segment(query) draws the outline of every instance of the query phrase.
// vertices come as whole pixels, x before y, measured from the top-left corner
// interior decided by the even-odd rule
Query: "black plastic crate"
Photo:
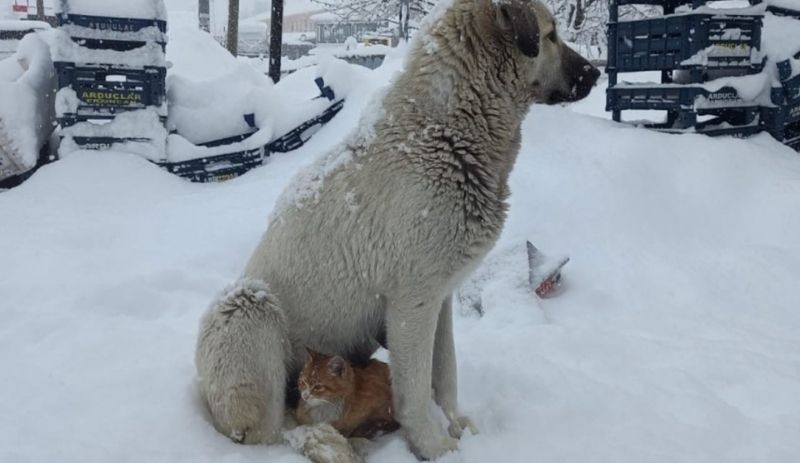
[[[785,127],[782,142],[796,151],[800,151],[800,122],[796,122]]]
[[[133,137],[118,138],[112,137],[101,137],[79,136],[71,136],[74,143],[83,149],[92,150],[107,150],[112,148],[114,144],[127,143],[131,142],[138,143],[148,143],[152,142],[149,138]]]
[[[779,78],[782,84],[787,100],[791,102],[800,100],[800,74],[792,77],[792,68],[790,60],[787,60],[777,63],[779,74]]]
[[[609,0],[612,9],[617,6],[632,5],[645,5],[660,6],[664,8],[664,14],[670,14],[675,11],[679,7],[685,5],[689,5],[693,8],[700,7],[713,0]],[[749,0],[749,4],[753,5],[761,3],[761,0]]]
[[[99,123],[101,121],[108,121],[112,120],[116,117],[117,113],[80,114],[70,113],[66,113],[56,118],[59,125],[63,128],[70,127],[78,123],[89,122]],[[159,116],[160,122],[166,127],[167,117],[165,116]]]
[[[157,27],[162,34],[166,34],[167,30],[167,22],[163,20],[97,16],[62,13],[58,15],[58,23],[60,26],[67,25],[72,25],[94,29],[99,31],[116,32],[138,32],[148,27]]]
[[[612,10],[615,6],[634,5],[646,5],[659,6],[663,7],[664,14],[670,14],[674,12],[678,6],[691,5],[695,7],[701,6],[705,4],[707,0],[610,0]]]
[[[666,110],[695,111],[699,114],[711,114],[733,108],[745,108],[756,107],[756,103],[747,101],[741,98],[733,87],[725,87],[713,92],[696,85],[660,84],[651,85],[618,85],[607,89],[607,111],[636,110]],[[701,102],[701,98],[705,100]]]
[[[789,60],[777,63],[781,86],[772,88],[771,99],[774,107],[761,109],[764,128],[777,139],[788,144],[794,144],[796,149],[800,144],[800,75],[791,77],[791,65]]]
[[[626,72],[703,68],[714,69],[743,69],[753,72],[759,72],[764,63],[751,61],[751,51],[760,47],[762,15],[685,14],[665,17],[631,21],[613,22],[608,25],[609,43],[609,71]],[[683,63],[711,46],[731,50],[731,53],[707,57],[706,61]]]
[[[241,175],[254,168],[262,165],[269,155],[269,150],[264,147],[254,149],[179,162],[156,163],[161,167],[174,174],[195,182],[203,183],[224,181]]]
[[[167,24],[164,20],[109,17],[69,14],[58,14],[58,26],[78,26],[101,32],[108,33],[108,37],[94,37],[87,34],[75,33],[70,34],[72,40],[87,48],[94,49],[103,49],[119,51],[129,51],[144,46],[147,41],[143,40],[129,40],[113,38],[115,33],[132,33],[139,32],[148,27],[156,27],[160,32],[160,36],[154,41],[161,46],[162,50],[166,50],[166,38]]]
[[[766,10],[778,16],[782,16],[791,17],[798,19],[800,19],[800,5],[797,9],[793,9],[782,7],[775,6],[769,5]]]
[[[329,121],[343,108],[344,100],[339,101],[328,107],[322,114],[303,123],[286,134],[276,139],[269,143],[268,148],[270,152],[286,152],[291,151],[300,147],[307,141],[316,130]]]
[[[79,100],[78,114],[89,114],[100,113],[113,114],[122,110],[140,109],[149,106],[161,106],[166,100],[166,69],[161,67],[145,67],[141,69],[131,69],[99,64],[91,65],[78,65],[67,62],[55,62],[59,88],[70,87],[75,91]]]

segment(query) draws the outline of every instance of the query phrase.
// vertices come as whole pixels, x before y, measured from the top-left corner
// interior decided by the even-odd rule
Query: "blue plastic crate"
[[[149,106],[161,106],[166,100],[166,68],[156,67],[145,67],[141,69],[131,69],[99,64],[93,65],[78,65],[67,62],[55,62],[59,88],[70,87],[75,91],[79,100],[78,115],[114,114],[120,111],[139,109]]]
[[[708,69],[744,69],[750,72],[759,72],[763,66],[763,61],[752,62],[752,52],[760,47],[762,15],[751,15],[684,14],[658,18],[610,23],[608,29],[610,47],[608,71],[625,72],[703,68]],[[695,62],[687,61],[711,46],[715,46],[722,50],[728,49],[730,53],[725,53]]]
[[[172,173],[194,182],[203,183],[224,181],[241,175],[254,168],[262,165],[269,155],[269,151],[264,147],[254,149],[196,159],[180,162],[157,163],[158,165]]]

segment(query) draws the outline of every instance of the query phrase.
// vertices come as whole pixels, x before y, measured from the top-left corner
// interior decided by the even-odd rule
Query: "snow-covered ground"
[[[666,135],[614,124],[603,115],[604,88],[598,87],[587,100],[568,107],[534,106],[523,128],[523,146],[513,175],[510,217],[498,246],[468,282],[463,293],[481,294],[484,317],[462,306],[455,320],[461,406],[482,432],[462,439],[459,452],[442,457],[443,462],[733,462],[796,463],[800,450],[800,156],[765,135],[746,140]],[[0,360],[0,462],[303,462],[289,447],[237,446],[214,430],[197,397],[193,354],[199,316],[213,296],[238,275],[263,230],[276,199],[294,173],[355,129],[362,108],[400,66],[400,57],[390,57],[348,100],[344,110],[298,151],[274,156],[266,166],[223,184],[190,184],[131,154],[79,152],[40,170],[22,186],[0,193]],[[545,252],[568,253],[573,258],[565,269],[563,295],[539,301],[525,285],[527,271],[523,244],[529,238]],[[415,462],[398,435],[384,437],[371,447],[368,462]],[[197,80],[213,79],[226,71],[214,66],[214,53],[198,51]],[[311,83],[311,71],[293,74],[275,88],[293,91]]]

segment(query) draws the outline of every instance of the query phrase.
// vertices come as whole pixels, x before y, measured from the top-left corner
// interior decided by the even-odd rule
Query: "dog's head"
[[[600,75],[599,70],[563,42],[558,34],[555,21],[549,10],[537,0],[490,0],[494,15],[495,30],[499,37],[501,43],[521,65],[518,73],[523,79],[524,91],[529,94],[535,102],[551,104],[576,101],[586,97]]]

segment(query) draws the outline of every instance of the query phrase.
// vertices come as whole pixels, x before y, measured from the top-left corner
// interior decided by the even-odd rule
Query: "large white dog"
[[[459,415],[450,293],[475,268],[497,240],[507,214],[508,178],[520,146],[520,125],[533,101],[552,103],[577,100],[586,96],[600,73],[559,39],[551,13],[536,0],[457,0],[420,32],[402,73],[384,97],[381,113],[309,170],[301,174],[284,196],[245,270],[243,283],[214,302],[203,324],[196,358],[203,388],[218,430],[241,442],[274,442],[281,433],[285,396],[304,361],[304,347],[357,359],[369,357],[381,342],[389,348],[396,415],[414,452],[422,458],[434,458],[454,448],[467,420]],[[450,423],[447,434],[427,415],[430,390]]]

